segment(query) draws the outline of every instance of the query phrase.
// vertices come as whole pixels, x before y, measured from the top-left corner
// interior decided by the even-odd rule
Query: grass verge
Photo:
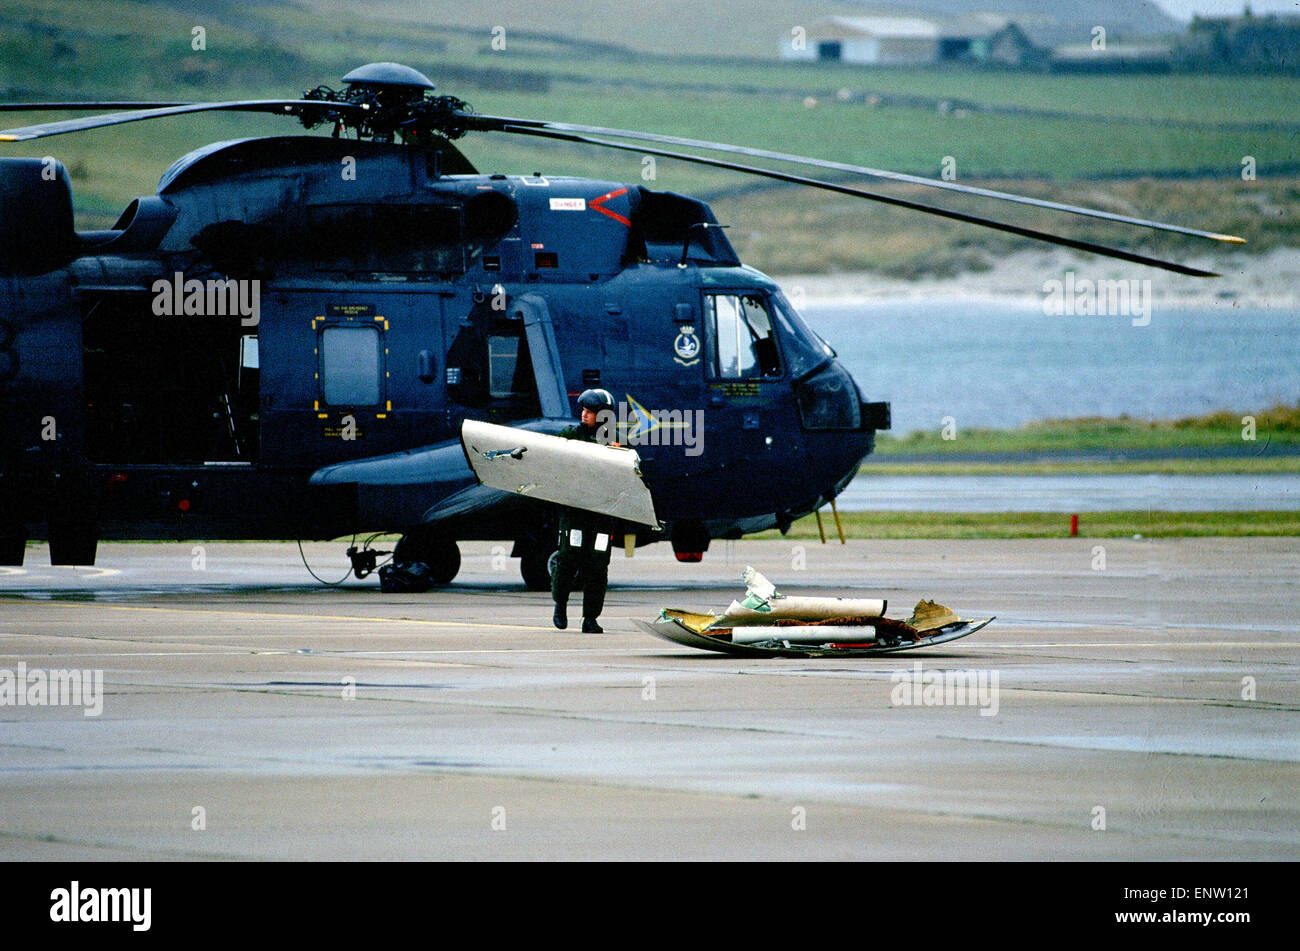
[[[839,513],[846,538],[891,539],[924,538],[979,539],[1016,538],[1069,538],[1069,514],[1049,512],[973,513],[863,511]],[[1184,512],[1145,511],[1081,512],[1079,523],[1079,538],[1126,538],[1203,537],[1300,536],[1300,511]],[[816,520],[811,516],[793,523],[786,537],[801,540],[819,538]],[[822,515],[829,544],[837,541],[834,520],[828,510]],[[750,536],[761,539],[781,537],[777,531]]]
[[[898,438],[882,433],[876,443],[875,456],[883,462],[894,456],[917,454],[950,456],[955,459],[969,454],[1097,451],[1101,452],[1146,451],[1255,447],[1263,454],[1267,447],[1300,446],[1300,404],[1290,406],[1278,405],[1253,413],[1224,411],[1172,420],[1146,420],[1133,417],[1053,419],[1030,423],[1011,430],[977,429],[958,430],[956,438],[944,439],[941,430],[917,430]]]
[[[1216,458],[1095,461],[964,462],[959,460],[914,462],[865,462],[860,471],[865,475],[878,476],[1023,476],[1046,475],[1255,475],[1300,473],[1300,455],[1245,458]]]

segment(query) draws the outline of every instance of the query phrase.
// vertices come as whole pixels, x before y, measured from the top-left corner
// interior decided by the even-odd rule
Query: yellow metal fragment
[[[907,623],[921,633],[939,629],[950,624],[958,623],[960,619],[956,614],[946,607],[930,600],[922,600],[917,603],[912,616]]]

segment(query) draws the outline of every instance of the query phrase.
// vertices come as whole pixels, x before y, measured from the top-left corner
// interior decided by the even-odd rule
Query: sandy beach
[[[889,299],[953,298],[993,300],[1026,305],[1042,304],[1048,290],[1043,285],[1073,269],[1078,280],[1150,280],[1150,295],[1154,306],[1300,309],[1300,248],[1278,248],[1263,254],[1232,253],[1175,259],[1183,263],[1216,271],[1223,276],[1213,279],[1187,277],[1127,263],[1082,256],[1065,249],[1037,249],[1018,252],[999,259],[990,270],[946,279],[903,280],[865,272],[809,275],[783,275],[776,278],[796,305],[831,306],[853,305]]]

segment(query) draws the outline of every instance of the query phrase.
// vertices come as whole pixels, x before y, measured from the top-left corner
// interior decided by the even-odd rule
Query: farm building
[[[926,19],[900,16],[858,17],[832,16],[816,22],[804,31],[797,26],[784,42],[781,52],[783,60],[826,61],[868,65],[925,65],[938,60],[940,31],[935,23]]]
[[[868,65],[916,66],[945,62],[989,63],[1015,67],[1035,66],[1044,62],[1048,53],[1031,32],[1051,27],[1053,20],[1045,15],[1028,14],[1015,17],[989,13],[974,13],[953,17],[929,17],[894,15],[862,17],[831,16],[818,21],[806,29],[796,27],[782,45],[781,58],[789,61],[834,62]]]

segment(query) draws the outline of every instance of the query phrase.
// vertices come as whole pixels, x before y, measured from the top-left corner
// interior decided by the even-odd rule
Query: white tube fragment
[[[876,641],[876,632],[873,626],[824,625],[818,626],[770,626],[747,625],[735,627],[732,631],[732,644],[750,644],[773,640],[804,644],[839,643],[867,643]]]
[[[776,619],[803,620],[819,620],[843,617],[883,617],[887,607],[887,601],[879,599],[856,599],[813,597],[780,597],[769,602],[770,611],[760,611],[745,607],[739,602],[733,601],[724,614],[725,621],[719,623],[725,626],[727,621],[736,624],[766,624]]]

